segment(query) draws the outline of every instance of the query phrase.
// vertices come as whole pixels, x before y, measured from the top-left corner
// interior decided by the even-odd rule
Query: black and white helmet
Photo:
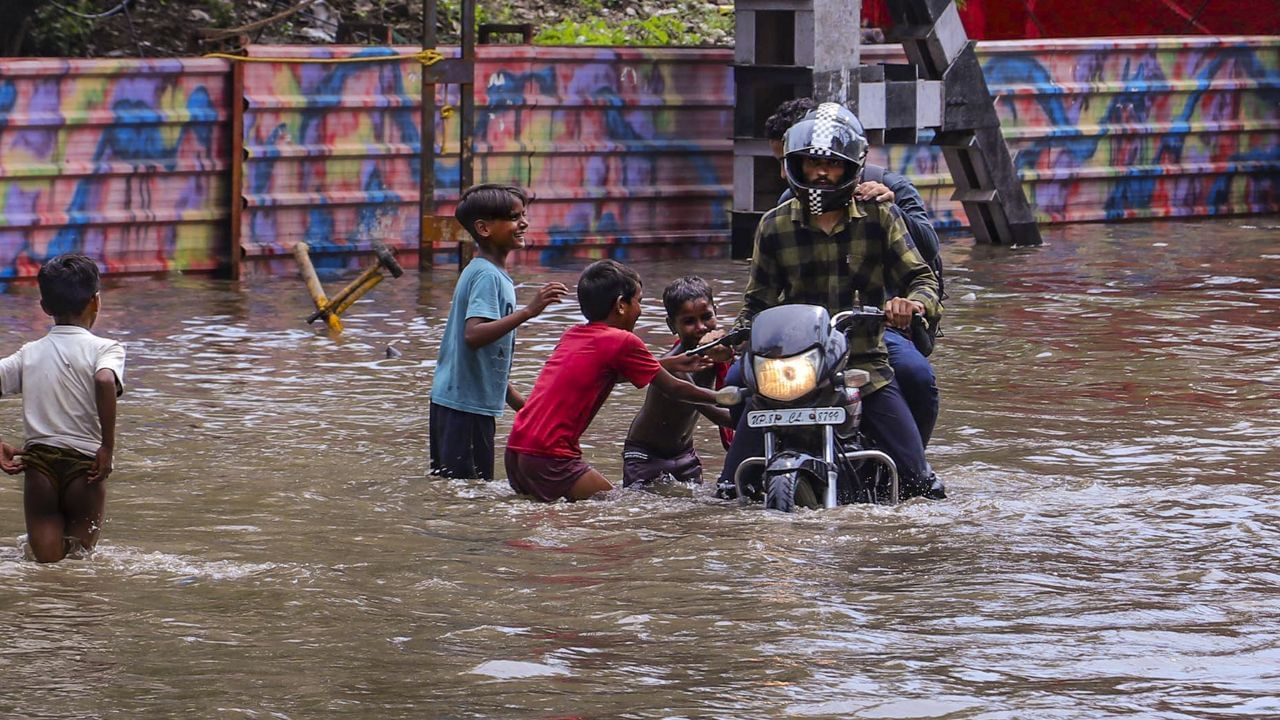
[[[851,203],[854,188],[858,183],[869,147],[862,125],[853,113],[839,103],[822,103],[789,129],[784,136],[784,171],[788,184],[809,213],[817,214],[846,207]],[[806,183],[803,171],[803,162],[806,157],[842,160],[846,168],[839,182],[833,185]]]

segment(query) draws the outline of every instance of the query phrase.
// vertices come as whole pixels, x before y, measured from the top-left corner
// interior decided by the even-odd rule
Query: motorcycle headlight
[[[815,389],[822,355],[817,347],[800,355],[778,359],[754,357],[754,368],[758,392],[769,398],[779,401],[789,401],[801,397]]]

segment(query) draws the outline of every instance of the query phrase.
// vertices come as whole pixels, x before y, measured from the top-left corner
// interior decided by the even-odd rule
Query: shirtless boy
[[[720,407],[682,403],[670,397],[651,384],[642,408],[633,421],[623,448],[623,485],[642,487],[665,479],[685,483],[700,483],[702,479],[702,463],[693,446],[693,432],[700,414],[721,427],[732,427],[729,411]],[[701,277],[687,276],[673,281],[664,291],[663,296],[667,325],[678,338],[678,343],[662,357],[672,357],[706,342],[711,342],[725,333],[717,328],[716,310],[711,287]],[[703,388],[714,388],[728,370],[733,351],[727,348],[716,348],[709,353],[714,365],[692,373],[673,373]]]

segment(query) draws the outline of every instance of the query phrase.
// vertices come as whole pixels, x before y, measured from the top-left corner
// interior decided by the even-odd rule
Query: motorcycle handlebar
[[[885,312],[881,309],[873,306],[863,306],[859,309],[843,311],[832,317],[830,321],[831,327],[841,332],[845,331],[854,323],[860,321],[869,321],[883,324],[886,320]],[[750,327],[743,327],[730,332],[716,340],[696,347],[684,352],[684,356],[694,356],[701,355],[712,349],[722,346],[734,346],[746,341],[750,338]],[[927,321],[922,314],[916,313],[913,318],[913,325],[921,325],[927,329]]]
[[[875,323],[883,323],[887,321],[886,315],[882,309],[871,306],[864,306],[858,309],[843,311],[832,317],[830,323],[832,328],[838,331],[843,332],[858,321],[869,321]],[[924,315],[918,312],[913,314],[912,323],[913,327],[928,328],[928,322]]]
[[[748,339],[750,333],[749,328],[739,328],[714,341],[696,347],[689,350],[684,353],[685,356],[694,356],[704,354],[710,350],[720,346],[729,346],[736,345]]]
[[[869,321],[877,323],[885,323],[885,314],[882,310],[873,306],[862,306],[861,308],[839,312],[831,318],[830,324],[833,329],[843,332],[856,322],[863,321]]]

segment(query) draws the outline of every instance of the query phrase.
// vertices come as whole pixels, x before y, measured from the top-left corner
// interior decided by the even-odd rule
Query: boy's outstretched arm
[[[717,406],[708,406],[699,404],[695,406],[696,411],[719,427],[727,427],[732,428],[736,427],[729,410],[725,408]]]
[[[697,403],[714,404],[716,399],[715,392],[674,376],[663,366],[652,381],[662,393],[674,399],[690,403]]]
[[[559,282],[551,282],[543,286],[528,305],[496,320],[481,318],[467,318],[464,329],[464,341],[469,349],[475,350],[495,342],[528,320],[541,314],[550,303],[559,301],[568,291],[567,287]]]
[[[117,406],[117,379],[114,371],[104,368],[97,371],[94,376],[95,397],[102,434],[102,444],[98,450],[87,477],[87,482],[92,483],[105,481],[113,470],[113,457],[115,437]]]
[[[693,373],[709,367],[714,363],[704,355],[697,355],[691,356],[678,352],[658,357],[658,363],[669,373]]]
[[[668,374],[682,373],[678,376],[672,375],[674,381],[687,381],[691,379],[685,375],[710,367],[714,363],[705,356],[687,356],[682,353],[676,353],[659,358],[659,363]],[[697,412],[719,426],[734,427],[728,410],[720,407],[695,404]],[[678,399],[659,385],[658,389],[670,397]]]

